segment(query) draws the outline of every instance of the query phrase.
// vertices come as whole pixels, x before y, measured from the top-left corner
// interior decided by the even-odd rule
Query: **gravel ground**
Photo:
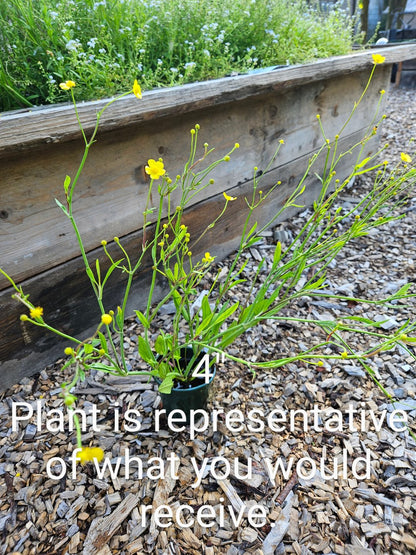
[[[304,426],[298,418],[290,431],[286,425],[278,434],[267,424],[261,429],[232,432],[223,415],[194,437],[187,431],[174,433],[165,426],[156,432],[154,416],[160,400],[152,384],[128,380],[104,380],[98,375],[89,376],[79,389],[81,408],[99,407],[98,432],[93,432],[89,416],[89,428],[83,436],[84,445],[99,443],[112,463],[120,462],[120,468],[112,477],[108,471],[101,478],[93,466],[78,467],[76,476],[72,478],[70,461],[76,434],[47,431],[44,411],[59,407],[60,361],[9,389],[0,397],[0,532],[2,536],[0,554],[146,553],[165,554],[270,554],[275,553],[368,555],[373,554],[408,554],[416,552],[416,444],[407,430],[398,433],[391,428],[391,411],[399,408],[407,413],[409,425],[416,432],[416,372],[413,358],[402,348],[375,354],[371,364],[376,377],[396,400],[394,405],[361,367],[345,360],[319,367],[303,364],[290,364],[280,370],[259,371],[256,376],[228,362],[219,366],[211,408],[226,412],[240,409],[246,426],[250,409],[267,416],[273,407],[288,414],[301,408],[307,411],[337,409],[346,416],[351,405],[357,413],[343,420],[341,429],[327,430]],[[329,271],[327,285],[329,291],[373,299],[382,298],[396,292],[404,283],[415,280],[416,236],[416,202],[413,198],[406,206],[404,218],[355,241]],[[287,354],[323,338],[321,328],[269,322],[248,334],[233,347],[235,353],[253,360]],[[414,321],[414,300],[381,310],[373,305],[310,297],[286,314],[333,321],[347,315],[380,319],[385,332],[394,331],[408,320]],[[416,130],[416,96],[414,92],[392,89],[381,139],[391,145],[382,156],[396,164],[402,152],[415,153],[410,142]],[[194,522],[186,529],[176,520],[167,528],[155,527],[154,518],[142,519],[143,507],[167,504],[174,509],[184,504],[196,511],[202,506],[210,506],[218,517],[210,529]],[[317,470],[309,480],[292,471],[270,476],[270,464],[279,459],[285,463],[305,457],[316,462]],[[11,431],[11,403],[25,402],[44,407],[38,431],[36,418],[19,421],[18,431]],[[245,277],[251,279],[259,259],[270,256],[273,237],[268,237],[251,252]],[[115,430],[116,415],[133,408],[140,412],[141,431],[131,432],[125,425]],[[61,479],[51,479],[46,472],[47,462],[54,457],[62,457],[69,465]],[[131,362],[137,362],[137,322],[129,321],[127,341]],[[342,201],[346,207],[354,204],[367,185],[365,178],[345,192]],[[280,239],[288,239],[304,220],[302,214],[275,230]],[[157,471],[146,473],[149,456],[164,462],[165,480],[156,480]],[[139,457],[143,462],[143,473],[126,476],[127,456]],[[229,476],[225,478],[216,473],[215,456],[231,462]],[[267,515],[262,526],[249,517],[250,507],[263,506]],[[336,461],[347,460],[336,479],[328,476]],[[367,343],[351,335],[350,344],[359,352]],[[192,487],[198,469],[206,464],[199,486]],[[243,516],[238,525],[232,522],[231,513]],[[169,314],[157,322],[160,327],[168,324]],[[237,295],[244,296],[246,292],[243,285]],[[251,465],[251,476],[244,475]]]

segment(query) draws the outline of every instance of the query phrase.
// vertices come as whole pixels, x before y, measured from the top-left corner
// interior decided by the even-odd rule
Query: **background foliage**
[[[201,2],[197,0],[8,0],[0,3],[0,111],[22,107],[59,102],[68,98],[59,90],[59,83],[71,79],[77,82],[77,98],[83,100],[103,98],[129,89],[136,77],[145,89],[219,77],[235,71],[242,72],[272,65],[300,63],[320,58],[348,53],[352,46],[354,22],[349,13],[336,3],[323,14],[317,3],[300,0],[216,0]]]

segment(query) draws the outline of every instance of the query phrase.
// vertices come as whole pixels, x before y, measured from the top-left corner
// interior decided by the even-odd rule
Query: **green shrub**
[[[207,2],[196,0],[150,0],[146,2],[134,0],[9,0],[0,4],[0,110],[58,102],[64,98],[59,88],[59,82],[71,79],[77,82],[79,98],[84,100],[108,97],[128,88],[135,77],[146,88],[179,84],[223,76],[235,71],[242,72],[271,65],[301,63],[333,55],[349,53],[353,37],[353,19],[336,4],[329,12],[322,13],[315,4],[301,0],[214,0]]]

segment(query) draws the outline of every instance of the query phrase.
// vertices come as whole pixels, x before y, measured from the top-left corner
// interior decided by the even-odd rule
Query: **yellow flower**
[[[59,85],[62,90],[69,90],[77,85],[76,84],[74,81],[70,80],[64,82]]]
[[[107,325],[111,324],[112,320],[112,316],[109,314],[103,314],[101,318],[101,322],[106,325]]]
[[[364,7],[363,3],[361,1],[358,6],[360,10],[361,8],[361,11]]]
[[[282,138],[281,140],[280,138],[279,143],[283,145],[284,144],[284,140]]]
[[[341,357],[344,359],[346,359],[348,357],[348,353],[345,351],[341,353]]]
[[[236,142],[234,146],[235,146],[235,147],[237,150],[240,146],[240,144]]]
[[[73,348],[69,347],[66,347],[64,350],[65,355],[70,356],[74,354],[74,352]]]
[[[39,319],[43,314],[43,308],[41,307],[35,307],[37,308],[32,308],[30,311],[30,317],[33,319]]]
[[[224,155],[224,160],[225,162],[229,162],[230,160],[230,156],[226,155],[225,157]]]
[[[324,363],[320,360],[319,362],[318,360],[317,366],[322,367],[324,366]]]
[[[401,160],[406,163],[410,163],[412,160],[412,158],[407,154],[402,152],[401,155]]]
[[[385,61],[385,57],[379,54],[372,54],[373,62],[375,65],[380,64],[381,64]]]
[[[156,161],[153,159],[148,159],[148,165],[144,167],[146,172],[150,177],[150,178],[155,180],[164,175],[166,171],[164,168],[164,165],[162,159],[158,159],[160,160]]]
[[[212,257],[209,252],[206,252],[204,257],[202,258],[202,262],[205,263],[209,263],[213,261],[215,257]]]
[[[81,464],[85,464],[85,463],[93,461],[95,458],[100,463],[104,457],[104,452],[101,448],[97,447],[83,447],[77,455],[77,461],[81,462]]]
[[[223,195],[226,201],[233,201],[237,199],[237,197],[233,197],[228,195],[227,193],[223,192]]]
[[[140,99],[142,98],[141,87],[136,79],[134,82],[132,91],[135,96]]]

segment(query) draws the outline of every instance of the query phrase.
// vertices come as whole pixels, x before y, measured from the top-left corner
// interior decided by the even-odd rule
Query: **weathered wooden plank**
[[[168,116],[183,114],[258,95],[262,95],[333,77],[334,75],[354,72],[366,65],[370,67],[372,63],[372,54],[378,53],[386,57],[386,65],[416,57],[416,45],[411,43],[403,45],[354,53],[349,55],[330,58],[308,64],[279,69],[263,73],[230,77],[206,82],[187,85],[166,90],[157,89],[145,93],[141,103],[133,95],[125,98],[102,117],[102,129],[115,130],[121,126],[132,125]],[[2,114],[0,133],[0,152],[14,151],[41,143],[58,142],[73,139],[79,132],[72,106],[58,106],[25,110]],[[86,129],[91,129],[95,123],[95,114],[105,105],[106,100],[86,102],[79,106],[80,117]]]
[[[93,330],[99,318],[99,312],[84,272],[81,258],[78,257],[23,282],[24,291],[30,294],[30,299],[36,304],[44,307],[44,317],[50,323],[66,333],[87,337]],[[67,343],[60,341],[52,334],[44,334],[41,329],[19,320],[23,305],[11,299],[11,288],[0,292],[0,308],[2,315],[2,331],[0,339],[0,389],[5,388],[22,377],[34,373],[61,355]],[[207,249],[219,259],[232,251],[238,242],[246,213],[244,197],[252,191],[252,182],[247,182],[236,186],[230,191],[239,199],[229,204],[222,223],[205,235],[195,249],[191,246],[195,259],[202,256]],[[261,187],[265,191],[279,179],[283,182],[253,216],[263,225],[274,215],[303,174],[309,155],[305,155],[264,175]],[[205,228],[220,212],[224,205],[224,196],[220,195],[207,199],[190,208],[184,215],[184,221],[188,226],[193,240],[199,236]],[[133,314],[134,309],[142,308],[147,298],[150,272],[150,262],[145,260],[141,273],[137,275],[128,307],[128,313]],[[116,308],[121,301],[125,278],[121,273],[114,272],[107,284],[104,300],[107,310]],[[133,257],[141,243],[141,231],[136,231],[123,238],[123,245]],[[305,181],[304,205],[309,205],[319,190],[319,184],[313,176]],[[352,162],[345,157],[336,171],[341,180],[347,176]],[[362,137],[363,129],[340,142],[340,149],[345,149],[346,144],[353,144]],[[90,261],[99,258],[103,269],[107,261],[101,248],[89,253]],[[156,296],[160,295],[165,284],[159,281]],[[377,145],[368,143],[366,153],[371,153]],[[314,169],[319,172],[322,167],[322,159]],[[296,209],[292,209],[285,214],[286,220]],[[117,248],[113,243],[110,248]]]
[[[116,235],[122,237],[140,229],[147,195],[148,183],[144,169],[147,159],[162,156],[171,175],[181,173],[189,148],[189,130],[198,122],[201,126],[201,152],[204,141],[215,146],[219,156],[227,153],[237,140],[241,146],[231,157],[231,161],[218,166],[213,175],[215,183],[193,202],[200,202],[249,179],[253,174],[253,166],[263,168],[269,163],[280,138],[286,141],[273,167],[277,167],[313,152],[323,142],[316,114],[321,114],[327,136],[332,139],[346,120],[354,102],[360,95],[368,78],[368,69],[340,79],[317,81],[304,86],[256,97],[206,110],[200,110],[184,116],[160,119],[108,133],[102,133],[92,149],[79,184],[75,204],[75,214],[87,251],[98,247],[102,239],[109,240]],[[78,256],[79,251],[70,223],[55,204],[54,198],[62,198],[62,185],[66,173],[74,175],[82,153],[82,142],[79,136],[77,140],[61,144],[51,144],[39,149],[6,158],[2,161],[0,224],[1,266],[17,281],[22,281]],[[382,65],[377,71],[364,103],[360,106],[345,130],[346,134],[353,134],[371,119],[379,98],[379,90],[388,86],[389,68]],[[0,276],[0,289],[8,287],[7,281]]]

